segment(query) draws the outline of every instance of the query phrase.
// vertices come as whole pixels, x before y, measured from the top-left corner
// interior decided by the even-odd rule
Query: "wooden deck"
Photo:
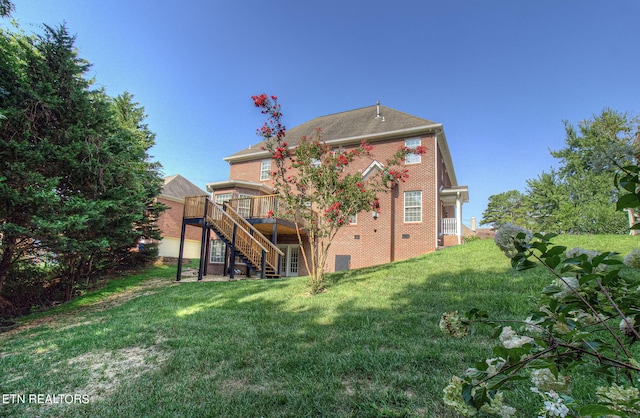
[[[280,257],[284,255],[279,249],[256,228],[235,210],[232,205],[220,206],[211,201],[207,195],[185,197],[183,217],[183,225],[194,225],[213,229],[222,239],[250,263],[261,276],[274,276],[278,274],[280,263]],[[203,233],[203,245],[207,244]],[[201,271],[199,277],[203,276]]]

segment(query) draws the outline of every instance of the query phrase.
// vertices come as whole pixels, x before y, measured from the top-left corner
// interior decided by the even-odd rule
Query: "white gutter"
[[[438,129],[442,129],[442,123],[435,123],[433,124],[410,128],[391,131],[369,135],[360,135],[351,137],[328,140],[324,143],[331,145],[359,143],[363,140],[373,142],[405,136],[412,136],[424,132],[430,132]],[[269,152],[265,150],[260,150],[253,153],[227,157],[223,158],[224,161],[231,162],[238,162],[257,159],[258,157],[269,156]]]

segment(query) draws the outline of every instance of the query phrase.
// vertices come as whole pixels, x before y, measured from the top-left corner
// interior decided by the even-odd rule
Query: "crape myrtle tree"
[[[313,137],[302,137],[295,146],[290,146],[285,140],[286,129],[282,122],[281,107],[276,97],[264,94],[252,97],[255,104],[268,119],[257,132],[264,140],[264,147],[272,156],[271,176],[275,184],[275,192],[279,197],[277,212],[270,215],[289,219],[295,222],[304,262],[310,277],[311,293],[315,294],[324,290],[323,280],[328,253],[333,239],[341,227],[348,224],[350,217],[367,210],[379,210],[377,194],[391,189],[408,178],[408,171],[403,165],[406,154],[424,154],[425,148],[421,146],[410,149],[403,146],[385,163],[384,168],[363,179],[363,174],[350,168],[354,160],[370,157],[373,146],[364,142],[353,148],[335,150],[323,141],[320,129]],[[304,251],[302,228],[305,229],[310,251]]]
[[[162,182],[158,164],[151,161],[148,151],[154,142],[154,136],[144,123],[144,109],[134,102],[128,92],[112,100],[101,89],[91,89],[92,81],[86,77],[90,64],[78,56],[74,45],[75,39],[64,26],[54,28],[45,25],[43,35],[29,35],[0,29],[0,115],[0,180],[0,294],[9,280],[15,289],[33,277],[26,271],[34,266],[34,255],[46,253],[54,261],[49,267],[50,277],[57,276],[63,284],[64,298],[70,298],[75,285],[82,280],[88,283],[95,272],[110,269],[129,261],[139,237],[159,237],[152,223],[162,208],[154,203],[154,197],[161,191]]]

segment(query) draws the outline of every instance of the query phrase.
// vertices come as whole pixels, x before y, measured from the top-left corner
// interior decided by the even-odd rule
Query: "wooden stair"
[[[207,195],[185,198],[183,225],[186,219],[196,220],[205,228],[211,228],[242,260],[246,265],[262,278],[276,278],[280,277],[279,271],[280,259],[284,254],[267,238],[229,205],[225,204],[223,207],[210,200]]]

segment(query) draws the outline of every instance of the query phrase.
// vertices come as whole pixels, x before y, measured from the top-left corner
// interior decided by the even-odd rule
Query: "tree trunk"
[[[14,248],[15,242],[15,238],[11,237],[5,236],[3,240],[3,248],[2,255],[0,258],[0,294],[2,293],[3,287],[9,272],[9,270],[13,262]]]
[[[75,276],[77,273],[77,269],[74,262],[73,257],[68,263],[68,268],[65,279],[63,279],[65,283],[65,301],[70,301],[72,296],[73,288],[75,281]]]

